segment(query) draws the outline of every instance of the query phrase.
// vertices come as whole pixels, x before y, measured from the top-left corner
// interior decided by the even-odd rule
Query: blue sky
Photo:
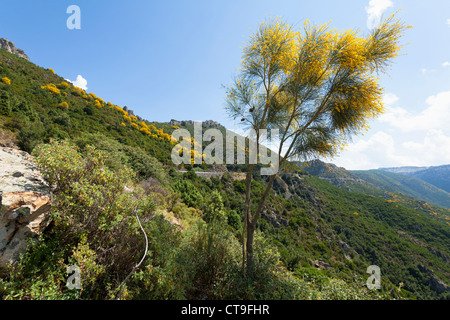
[[[415,165],[416,166],[450,164],[450,39],[450,0],[381,0],[251,1],[211,0],[205,1],[83,0],[1,1],[0,37],[8,38],[28,54],[32,62],[46,68],[53,68],[57,74],[74,81],[80,76],[85,79],[88,90],[115,104],[133,109],[135,113],[151,121],[167,121],[171,119],[216,120],[234,130],[238,128],[224,112],[225,92],[222,86],[230,84],[240,63],[241,49],[263,20],[278,17],[291,24],[300,27],[306,18],[315,24],[331,22],[331,27],[342,29],[359,29],[364,35],[369,32],[370,20],[380,14],[389,15],[401,8],[398,17],[412,26],[403,40],[406,45],[403,52],[408,54],[398,58],[387,75],[381,80],[386,92],[387,113],[371,123],[371,129],[363,136],[358,136],[339,157],[324,160],[352,169],[365,169],[392,166]],[[73,3],[81,8],[81,30],[69,30],[65,24],[69,16],[65,10]]]

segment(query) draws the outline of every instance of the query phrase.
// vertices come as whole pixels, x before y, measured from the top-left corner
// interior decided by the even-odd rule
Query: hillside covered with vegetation
[[[180,173],[169,157],[174,144],[169,137],[177,126],[145,120],[140,121],[121,107],[71,85],[51,69],[44,69],[32,63],[0,50],[0,144],[7,146],[16,145],[23,150],[32,153],[44,176],[53,189],[54,199],[50,224],[22,258],[0,281],[0,298],[5,299],[111,299],[119,296],[123,299],[448,299],[448,286],[450,282],[450,227],[446,219],[434,219],[427,210],[380,196],[339,188],[310,174],[293,164],[290,170],[283,171],[275,181],[255,234],[255,276],[249,280],[242,271],[242,241],[245,183],[226,172],[221,177],[201,178],[192,169],[209,169],[206,165],[185,166],[187,173]],[[81,268],[82,290],[66,288],[67,266],[76,264]],[[381,290],[368,290],[366,268],[377,264],[381,270]],[[268,180],[255,172],[251,191],[254,199],[260,197]],[[134,215],[139,217],[148,239],[148,251],[145,252],[146,240]],[[245,171],[246,167],[228,166],[229,171]],[[145,253],[144,263],[135,268]]]

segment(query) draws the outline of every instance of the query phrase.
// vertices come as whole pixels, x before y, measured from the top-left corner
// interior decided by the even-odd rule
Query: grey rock
[[[18,178],[16,177],[20,177],[24,176],[24,174],[20,172],[17,171],[13,173],[12,176]]]
[[[450,286],[446,285],[443,281],[436,277],[437,276],[432,275],[429,283],[431,289],[440,294],[446,292],[450,292]]]
[[[30,239],[35,239],[49,222],[52,196],[49,188],[29,154],[13,148],[0,147],[0,161],[2,164],[0,168],[0,275],[4,272],[7,265],[17,262],[21,254],[25,252]]]
[[[0,38],[0,49],[2,49],[8,52],[17,56],[25,59],[29,61],[30,60],[28,56],[26,55],[24,51],[15,47],[14,43],[4,38]]]

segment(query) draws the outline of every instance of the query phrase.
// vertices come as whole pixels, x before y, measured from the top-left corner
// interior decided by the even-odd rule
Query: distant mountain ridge
[[[430,168],[431,167],[424,167],[408,166],[404,166],[402,167],[396,167],[378,168],[377,170],[389,171],[390,172],[407,174],[409,173],[413,173]]]
[[[352,171],[352,173],[365,181],[370,183],[385,191],[400,193],[421,200],[425,201],[431,204],[446,208],[450,208],[450,194],[444,190],[415,176],[392,172],[379,170],[368,170],[362,171]]]
[[[429,167],[424,169],[416,167],[390,168],[374,170],[348,170],[329,163],[325,163],[319,160],[309,161],[303,169],[310,174],[341,188],[347,190],[380,196],[383,192],[394,193],[400,193],[406,196],[430,203],[430,204],[445,208],[450,209],[450,194],[447,190],[439,188],[436,184],[428,181],[433,180],[435,181],[439,179],[444,180],[450,178],[450,166]],[[449,174],[445,174],[446,167],[449,169]],[[411,172],[409,174],[399,172]],[[432,168],[432,171],[427,171]]]
[[[384,171],[393,172],[418,178],[431,184],[445,191],[450,192],[450,165],[440,165],[442,166],[418,167],[409,167],[387,168],[382,168],[378,169]]]

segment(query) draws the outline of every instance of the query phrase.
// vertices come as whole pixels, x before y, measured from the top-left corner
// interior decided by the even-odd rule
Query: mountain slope
[[[450,194],[434,185],[414,176],[405,175],[397,173],[379,170],[369,170],[367,171],[351,171],[354,175],[386,191],[402,193],[411,197],[422,200],[441,207],[450,208]]]
[[[430,293],[431,274],[428,270],[434,270],[434,275],[448,283],[449,275],[448,262],[450,258],[448,244],[450,233],[449,225],[432,219],[428,214],[385,199],[341,189],[321,179],[304,174],[300,176],[286,174],[281,177],[286,183],[290,192],[289,203],[284,204],[295,208],[289,212],[283,212],[282,208],[271,208],[270,211],[279,212],[281,217],[290,221],[287,230],[281,227],[270,229],[270,233],[280,242],[288,265],[297,259],[301,260],[310,253],[314,259],[322,259],[331,265],[330,271],[344,268],[353,273],[371,264],[379,265],[385,275],[395,286],[401,282],[408,283],[406,286],[420,296],[419,291],[426,295]],[[274,188],[281,195],[286,195],[286,190],[279,185]],[[280,200],[271,199],[272,205]],[[415,286],[422,287],[413,290]]]
[[[441,165],[443,166],[420,167],[410,167],[388,168],[381,168],[380,170],[391,172],[394,172],[405,175],[418,178],[431,184],[445,191],[450,192],[450,165]]]
[[[127,145],[139,147],[157,158],[164,163],[170,163],[170,150],[172,146],[170,142],[170,133],[174,130],[170,124],[153,124],[147,121],[141,121],[129,110],[105,101],[93,93],[89,93],[68,83],[50,69],[45,69],[3,50],[0,50],[0,128],[1,136],[10,136],[25,151],[31,152],[37,144],[55,139],[73,138],[88,133],[100,133]]]
[[[386,197],[388,193],[394,193],[424,201],[434,205],[449,209],[450,207],[450,194],[418,178],[413,177],[389,171],[379,170],[355,170],[349,171],[343,168],[339,168],[333,164],[325,163],[319,160],[309,161],[308,165],[303,167],[303,170],[332,184],[347,190],[360,192],[381,197]]]

